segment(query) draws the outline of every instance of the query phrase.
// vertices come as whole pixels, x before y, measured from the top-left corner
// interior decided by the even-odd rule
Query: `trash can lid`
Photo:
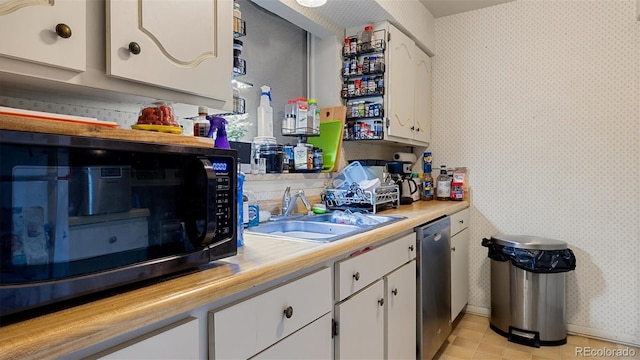
[[[567,242],[562,241],[534,236],[522,235],[494,235],[492,238],[496,244],[509,247],[524,249],[551,250],[561,250],[567,248]]]

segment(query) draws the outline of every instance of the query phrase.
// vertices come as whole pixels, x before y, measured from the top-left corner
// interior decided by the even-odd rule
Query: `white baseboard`
[[[568,333],[574,335],[578,335],[588,337],[632,346],[640,346],[640,339],[636,339],[632,336],[623,334],[619,334],[610,332],[587,327],[576,325],[571,324],[567,324],[567,329]]]
[[[490,316],[490,309],[488,308],[479,307],[470,305],[466,305],[466,306],[463,311],[466,313],[483,316],[488,317]]]
[[[597,339],[633,346],[640,346],[640,339],[634,337],[629,335],[615,333],[577,325],[567,324],[567,332],[572,335],[577,335]],[[463,311],[466,313],[482,316],[489,317],[491,313],[489,308],[467,305]]]

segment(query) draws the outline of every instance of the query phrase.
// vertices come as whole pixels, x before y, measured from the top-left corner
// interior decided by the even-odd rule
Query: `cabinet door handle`
[[[392,294],[395,296],[397,296],[398,292],[397,288],[396,288],[392,290]]]
[[[414,131],[419,132],[420,130],[420,128],[418,127],[414,129],[416,130]]]
[[[289,306],[284,310],[284,314],[286,318],[291,318],[293,315],[293,310],[292,306]]]
[[[457,250],[455,249],[457,248],[453,247],[450,249],[455,252]]]
[[[67,25],[63,23],[60,23],[56,25],[55,30],[57,35],[62,38],[69,38],[73,35],[72,34],[71,28]]]
[[[137,55],[141,53],[141,49],[140,45],[136,42],[131,42],[128,44],[128,48],[130,52],[134,55]]]
[[[357,282],[360,278],[360,274],[361,273],[357,272],[353,275],[353,277]]]
[[[459,220],[460,225],[461,224],[464,224],[464,220]]]
[[[109,238],[108,241],[111,244],[113,244],[117,242],[118,238],[115,236],[113,236]]]
[[[382,306],[384,305],[384,298],[380,298],[378,301],[379,305]]]
[[[410,251],[414,251],[414,245],[410,245],[409,248]]]

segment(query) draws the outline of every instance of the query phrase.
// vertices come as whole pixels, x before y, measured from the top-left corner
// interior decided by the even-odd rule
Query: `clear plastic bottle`
[[[208,112],[208,108],[204,106],[200,106],[198,109],[198,117],[195,118],[193,122],[193,135],[200,137],[205,137],[209,134],[210,126],[210,121],[206,119]]]
[[[450,200],[451,184],[450,179],[447,173],[446,165],[441,165],[440,173],[437,178],[436,199],[439,200]]]
[[[421,199],[426,201],[433,200],[433,179],[430,173],[423,173],[422,180],[423,187],[422,188]]]
[[[296,99],[290,99],[285,105],[284,112],[284,116],[282,120],[281,133],[285,135],[293,134],[295,129],[295,122],[296,116],[295,109]]]
[[[234,4],[233,17],[234,15],[233,31],[237,33],[242,33],[242,27],[241,23],[242,16],[240,8],[240,5],[236,2],[234,0]]]
[[[360,40],[362,44],[362,50],[365,51],[372,49],[373,30],[373,26],[369,25],[368,25],[364,27],[364,31],[361,32]]]
[[[307,164],[308,160],[307,155],[307,149],[306,144],[302,143],[298,143],[296,147],[294,149],[294,164],[295,170],[306,170],[307,168]]]
[[[294,134],[305,134],[309,133],[308,128],[311,124],[308,124],[308,103],[306,98],[297,98],[295,103],[296,119]]]
[[[248,200],[247,205],[248,212],[247,215],[248,219],[247,226],[250,227],[259,226],[259,206],[255,194],[251,191],[244,191],[245,194]]]
[[[243,186],[245,178],[244,173],[240,169],[240,164],[238,164],[237,187],[237,224],[236,229],[237,243],[237,247],[243,246],[244,242],[243,238],[244,224],[244,213],[243,190]]]
[[[311,134],[320,134],[320,110],[317,104],[317,99],[308,99],[308,127],[311,127]]]

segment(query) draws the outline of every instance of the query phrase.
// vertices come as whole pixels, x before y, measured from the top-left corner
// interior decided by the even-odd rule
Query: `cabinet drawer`
[[[468,227],[469,221],[469,209],[465,209],[451,215],[451,234],[452,236],[456,234],[464,229]]]
[[[210,357],[214,359],[247,359],[313,321],[330,312],[332,308],[331,291],[331,271],[328,267],[319,271],[246,300],[227,308],[209,313],[210,339]],[[292,311],[287,314],[288,307]]]
[[[200,358],[199,325],[201,321],[196,318],[190,317],[149,333],[122,344],[89,357],[84,360],[95,359],[105,360],[132,359],[191,359],[195,360]]]
[[[250,360],[267,360],[271,359],[286,360],[300,360],[305,359],[314,360],[331,359],[332,351],[332,340],[331,336],[332,316],[328,313],[315,321],[252,358]]]
[[[336,275],[335,288],[335,293],[336,301],[341,301],[372,283],[374,281],[416,257],[416,237],[415,233],[411,233],[380,247],[351,258],[336,263],[335,268]]]
[[[146,247],[148,246],[148,224],[145,216],[131,219],[105,222],[83,225],[74,226],[69,228],[69,260],[76,260],[81,259]]]

